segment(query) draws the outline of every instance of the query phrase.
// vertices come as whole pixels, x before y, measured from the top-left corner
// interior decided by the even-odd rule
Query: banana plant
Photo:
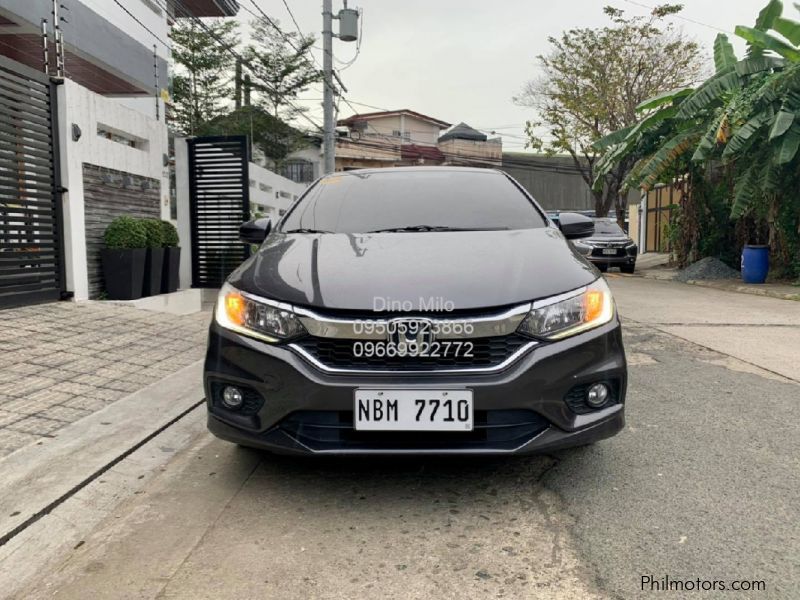
[[[610,134],[595,144],[603,154],[594,185],[602,185],[604,177],[619,161],[634,158],[637,162],[625,185],[649,189],[677,169],[688,169],[692,163],[729,165],[735,177],[730,213],[736,218],[746,214],[754,204],[763,200],[779,201],[782,177],[798,166],[800,145],[800,22],[783,17],[783,4],[778,0],[771,0],[759,14],[754,27],[737,26],[734,33],[747,42],[747,55],[739,60],[727,36],[719,33],[714,44],[715,73],[695,89],[672,90],[644,102],[637,109],[644,111],[659,110],[643,118],[636,126]]]

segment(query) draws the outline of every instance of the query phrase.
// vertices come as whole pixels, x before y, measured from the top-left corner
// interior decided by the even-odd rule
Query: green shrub
[[[146,247],[151,248],[162,248],[164,243],[161,221],[157,219],[146,218],[140,220],[145,228],[146,232]]]
[[[106,247],[110,249],[130,249],[145,248],[147,245],[147,235],[145,227],[141,220],[126,216],[121,216],[114,219],[105,230],[104,239]]]
[[[163,220],[161,222],[164,247],[178,247],[179,243],[179,238],[177,230],[171,222]]]

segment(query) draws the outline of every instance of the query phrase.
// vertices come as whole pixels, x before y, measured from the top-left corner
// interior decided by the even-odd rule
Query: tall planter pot
[[[145,264],[145,268],[144,281],[142,295],[146,297],[156,295],[161,293],[162,272],[164,260],[164,248],[148,248]]]
[[[142,294],[147,250],[143,248],[139,249],[113,249],[103,248],[101,252],[101,259],[105,283],[105,288],[108,298],[114,300],[133,300],[141,298]]]
[[[164,258],[162,274],[161,293],[170,293],[174,292],[178,289],[179,281],[180,254],[181,249],[178,247],[168,247],[164,249]]]

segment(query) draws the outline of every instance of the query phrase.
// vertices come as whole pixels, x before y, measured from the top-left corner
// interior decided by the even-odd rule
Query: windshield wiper
[[[507,228],[462,228],[446,226],[432,225],[415,225],[409,226],[388,228],[369,231],[368,233],[401,232],[417,232],[440,231],[485,231],[509,229]]]
[[[322,234],[333,233],[335,232],[324,230],[320,230],[308,228],[299,228],[285,231],[282,233],[291,234]]]

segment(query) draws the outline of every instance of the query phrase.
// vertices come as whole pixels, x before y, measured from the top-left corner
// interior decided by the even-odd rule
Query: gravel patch
[[[718,259],[713,257],[706,257],[694,263],[688,267],[678,272],[675,278],[676,281],[685,282],[691,280],[705,280],[728,279],[739,278],[741,274]]]

